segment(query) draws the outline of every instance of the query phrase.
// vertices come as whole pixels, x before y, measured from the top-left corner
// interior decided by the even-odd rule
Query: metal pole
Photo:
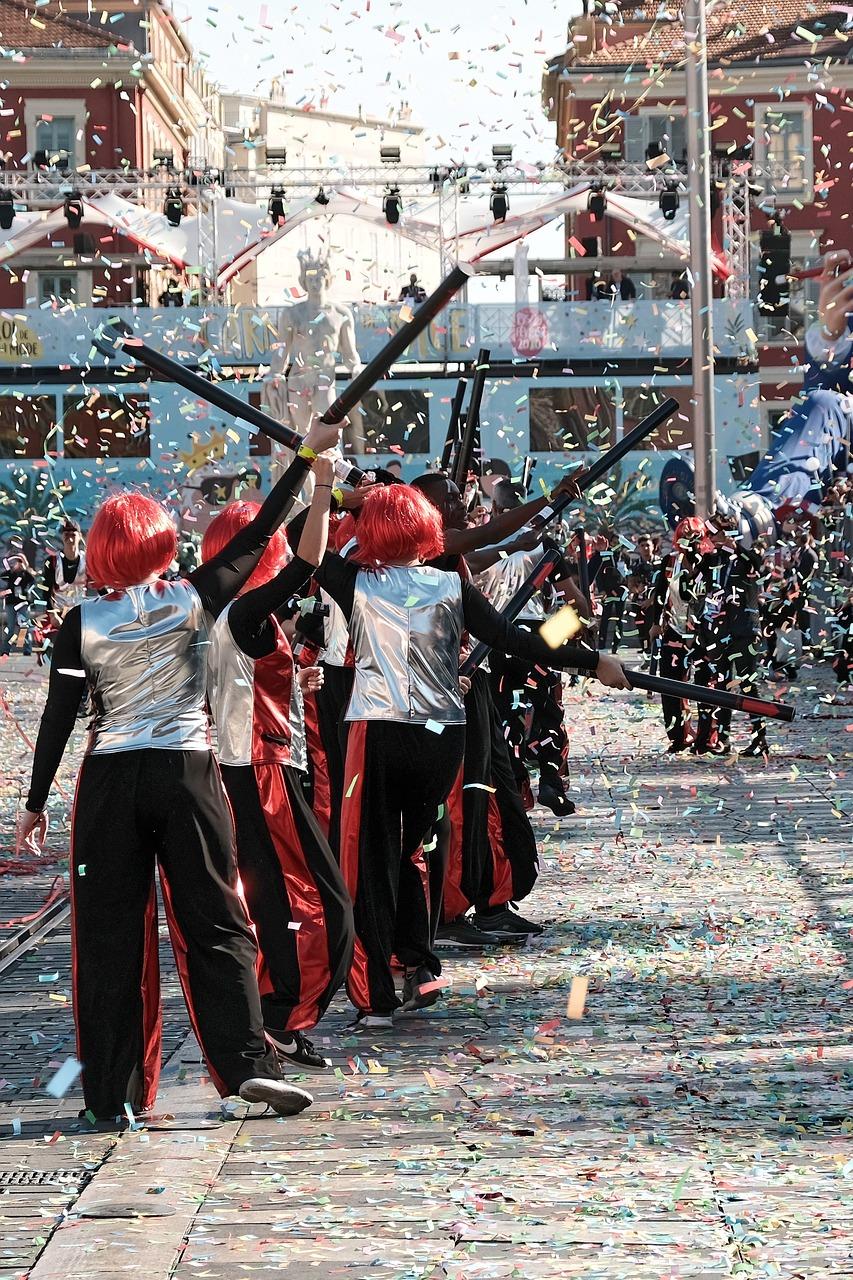
[[[689,190],[689,229],[691,256],[692,385],[693,389],[695,490],[696,513],[707,518],[712,505],[715,486],[716,456],[714,417],[714,358],[712,302],[709,114],[708,103],[705,0],[684,0],[684,24],[686,49],[687,131]]]

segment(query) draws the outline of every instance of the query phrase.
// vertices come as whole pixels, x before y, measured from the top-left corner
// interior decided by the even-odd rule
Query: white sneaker
[[[385,1015],[375,1014],[365,1011],[359,1011],[352,1029],[357,1031],[368,1030],[392,1030],[394,1025],[392,1014]]]
[[[239,1097],[246,1102],[261,1102],[272,1108],[278,1114],[284,1116],[296,1115],[311,1105],[314,1099],[310,1093],[280,1079],[268,1078],[250,1078],[240,1086]]]

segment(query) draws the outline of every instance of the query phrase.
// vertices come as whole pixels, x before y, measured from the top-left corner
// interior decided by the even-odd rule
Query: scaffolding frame
[[[675,186],[681,196],[689,198],[687,171],[673,164],[625,163],[614,159],[528,164],[501,161],[460,166],[382,164],[370,166],[296,166],[276,163],[252,168],[210,166],[203,157],[193,157],[183,169],[160,166],[145,170],[122,167],[114,169],[64,169],[57,167],[10,169],[0,172],[0,186],[11,193],[16,203],[34,211],[53,208],[73,192],[85,197],[108,191],[150,209],[156,208],[170,188],[179,187],[189,208],[200,212],[199,230],[207,289],[214,289],[216,252],[215,203],[225,195],[264,207],[274,187],[283,187],[287,196],[304,198],[321,189],[345,188],[380,198],[391,187],[398,187],[410,198],[438,201],[438,247],[443,275],[458,258],[459,206],[469,193],[488,191],[499,182],[517,194],[555,195],[585,181],[631,196],[655,200],[667,186]],[[749,297],[750,263],[750,183],[756,180],[750,163],[715,162],[714,182],[721,195],[724,250],[733,268],[726,285],[726,296],[738,300]]]

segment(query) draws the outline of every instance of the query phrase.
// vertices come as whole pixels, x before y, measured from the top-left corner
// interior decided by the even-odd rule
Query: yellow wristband
[[[342,489],[338,487],[333,487],[331,491],[331,496],[340,507],[342,504],[344,495]]]
[[[304,443],[298,450],[296,456],[306,461],[313,462],[317,456],[316,452]]]

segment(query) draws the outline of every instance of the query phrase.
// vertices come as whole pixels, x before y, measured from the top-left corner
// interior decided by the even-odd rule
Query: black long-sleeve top
[[[76,719],[85,683],[82,661],[81,620],[80,606],[75,606],[65,617],[54,641],[47,701],[42,717],[34,755],[31,783],[26,806],[33,813],[43,808]],[[188,579],[198,593],[206,611],[215,619],[236,595],[255,569],[272,536],[291,511],[296,493],[310,469],[309,462],[296,457],[265,500],[254,520],[235,535],[220,553],[191,573]]]
[[[461,583],[464,624],[469,633],[500,652],[523,659],[531,664],[549,668],[575,668],[594,672],[598,661],[598,653],[592,650],[567,643],[552,649],[538,634],[523,631],[507,621],[469,581],[463,579]],[[352,615],[356,581],[362,566],[328,552],[315,574],[318,582],[337,603],[348,620]]]

